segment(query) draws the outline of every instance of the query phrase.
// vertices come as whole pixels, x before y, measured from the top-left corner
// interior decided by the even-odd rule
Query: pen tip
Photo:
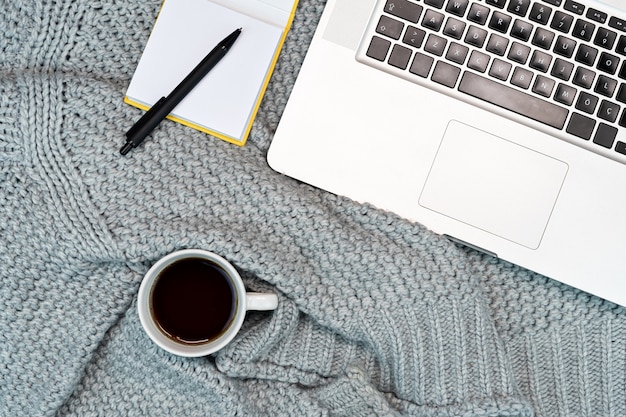
[[[125,144],[120,150],[120,154],[122,155],[126,155],[132,148],[132,142],[128,141],[130,142],[125,143]]]

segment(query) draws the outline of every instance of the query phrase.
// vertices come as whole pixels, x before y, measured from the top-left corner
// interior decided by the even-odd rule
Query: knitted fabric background
[[[459,247],[423,228],[389,213],[314,189],[272,171],[265,162],[266,153],[325,3],[319,0],[302,0],[246,147],[240,148],[167,120],[146,141],[125,158],[118,154],[125,132],[143,112],[124,104],[123,97],[158,12],[161,0],[33,1],[0,2],[0,318],[0,416],[510,416],[626,416],[626,310],[504,262]],[[158,349],[142,331],[136,311],[136,293],[144,273],[161,256],[181,248],[200,248],[220,253],[236,266],[250,289],[277,292],[281,303],[275,312],[251,312],[236,340],[216,355],[193,359],[176,357]]]

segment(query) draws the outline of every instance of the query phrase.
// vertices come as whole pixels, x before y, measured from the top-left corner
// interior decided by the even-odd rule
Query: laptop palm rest
[[[568,171],[568,164],[455,120],[448,125],[419,200],[419,205],[448,217],[532,249],[538,248]]]

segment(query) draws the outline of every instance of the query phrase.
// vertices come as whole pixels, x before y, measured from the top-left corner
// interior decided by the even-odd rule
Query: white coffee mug
[[[187,249],[171,253],[158,261],[151,267],[143,279],[138,294],[138,311],[141,323],[148,336],[159,346],[169,352],[180,356],[195,357],[212,354],[227,345],[236,336],[242,325],[247,310],[275,310],[279,301],[275,294],[246,292],[242,279],[236,269],[226,260],[215,253],[198,249]]]

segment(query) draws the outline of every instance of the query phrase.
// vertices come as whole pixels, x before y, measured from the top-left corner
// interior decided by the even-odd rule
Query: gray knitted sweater
[[[158,12],[160,0],[0,1],[0,416],[8,416],[492,416],[626,416],[626,310],[524,270],[459,247],[417,225],[370,207],[314,189],[273,172],[266,164],[265,154],[323,7],[323,0],[301,0],[292,28],[246,147],[239,148],[167,120],[127,158],[118,154],[126,130],[142,113],[121,102]],[[192,359],[178,358],[157,348],[142,331],[136,312],[136,293],[144,272],[160,257],[180,248],[202,248],[222,254],[238,268],[250,289],[276,292],[281,302],[277,311],[249,313],[244,328],[232,344],[214,356]]]

